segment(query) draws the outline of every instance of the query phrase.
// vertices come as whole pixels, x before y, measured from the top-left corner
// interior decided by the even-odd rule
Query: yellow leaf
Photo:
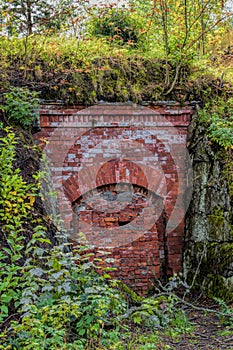
[[[5,203],[8,207],[12,207],[12,203],[10,201],[6,200]]]
[[[33,196],[29,196],[30,204],[32,207],[35,201],[35,197]]]

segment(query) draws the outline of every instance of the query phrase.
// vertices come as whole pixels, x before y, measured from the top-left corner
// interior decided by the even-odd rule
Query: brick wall
[[[102,256],[99,251],[108,251],[114,260],[108,265],[117,269],[110,273],[143,294],[152,287],[155,278],[168,276],[181,270],[184,228],[184,215],[188,201],[185,195],[187,191],[187,162],[186,143],[187,131],[193,112],[192,108],[177,106],[151,106],[147,107],[124,104],[101,104],[87,108],[80,106],[69,108],[57,105],[42,105],[40,115],[41,131],[35,135],[35,140],[40,143],[49,159],[54,188],[58,193],[58,199],[60,210],[65,227],[73,243],[77,242],[79,231],[84,233],[96,256]],[[48,145],[44,139],[49,139]]]

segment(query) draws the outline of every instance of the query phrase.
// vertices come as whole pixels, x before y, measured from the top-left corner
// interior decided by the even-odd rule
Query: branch
[[[0,325],[0,329],[4,328],[3,327],[11,318],[19,315],[19,313],[15,313],[11,315],[6,318]]]
[[[176,72],[175,77],[170,88],[169,89],[165,94],[166,95],[168,95],[174,88],[177,81],[179,77],[179,72],[182,65],[182,60],[179,60],[181,61],[177,64],[176,68]]]
[[[130,317],[135,311],[141,311],[143,310],[142,306],[138,306],[140,307],[132,307],[129,309],[128,309],[126,313],[121,316],[120,315],[120,320],[126,319]]]
[[[213,313],[216,315],[227,317],[227,316],[231,317],[233,316],[233,312],[232,315],[226,315],[226,313],[216,310],[208,308],[197,306],[191,303],[184,300],[176,295],[177,294],[167,292],[163,292],[159,294],[156,294],[152,297],[156,299],[159,296],[169,296],[174,295],[174,296],[179,302],[180,303],[185,305],[195,310],[200,311],[206,312]]]
[[[217,21],[211,26],[209,27],[204,31],[194,40],[185,48],[186,47],[182,47],[183,50],[182,55],[183,58],[190,48],[192,48],[195,43],[199,41],[202,36],[210,31],[217,25],[221,22],[229,17],[229,15],[224,16],[226,17],[221,18]],[[169,90],[164,94],[167,95],[172,92],[179,77],[179,72],[182,65],[182,57],[178,62],[176,68],[176,72],[175,77]],[[185,43],[186,42],[182,43],[185,44]]]
[[[208,33],[210,31],[217,25],[229,17],[231,15],[226,15],[226,16],[219,19],[218,21],[214,22],[214,24],[209,27],[204,31],[194,40],[190,43],[186,49],[186,53],[198,40],[199,42],[199,40],[203,35],[204,34]]]
[[[208,0],[202,8],[200,12],[197,17],[196,17],[190,25],[189,28],[189,33],[191,29],[194,25],[200,18],[205,12],[206,9],[209,4],[210,4],[211,0]]]

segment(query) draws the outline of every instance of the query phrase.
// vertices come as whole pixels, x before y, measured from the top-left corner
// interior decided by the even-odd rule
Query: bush
[[[198,113],[200,120],[208,124],[207,134],[211,140],[215,142],[226,149],[233,149],[233,98],[229,98],[226,100],[219,98],[217,100],[213,100],[210,104],[208,104],[201,110]]]
[[[93,17],[90,23],[89,28],[90,33],[94,36],[101,37],[105,37],[112,41],[122,44],[137,44],[139,41],[143,26],[142,21],[136,14],[131,14],[131,12],[127,10],[123,9],[112,9],[106,8],[99,13]]]
[[[7,119],[11,122],[24,128],[28,128],[39,116],[39,101],[37,92],[32,92],[25,88],[11,87],[9,91],[4,94],[4,104],[0,106],[0,107],[6,115]]]

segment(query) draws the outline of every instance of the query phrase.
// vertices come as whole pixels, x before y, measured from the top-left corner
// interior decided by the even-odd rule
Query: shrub
[[[129,10],[121,9],[112,9],[106,8],[96,15],[92,19],[89,26],[91,34],[98,37],[105,37],[112,41],[117,42],[121,44],[137,44],[140,38],[140,34],[142,30],[142,21],[136,14],[131,14]]]
[[[4,94],[4,104],[0,106],[0,107],[6,115],[8,120],[13,123],[19,125],[24,128],[28,128],[38,118],[39,114],[39,101],[37,92],[32,92],[25,88],[11,87],[9,91]]]
[[[207,130],[207,134],[209,138],[221,146],[227,149],[233,149],[233,98],[229,98],[227,101],[223,99],[218,98],[217,100],[211,102],[211,104],[207,105],[201,110],[198,113],[201,121],[205,122],[208,126]]]

